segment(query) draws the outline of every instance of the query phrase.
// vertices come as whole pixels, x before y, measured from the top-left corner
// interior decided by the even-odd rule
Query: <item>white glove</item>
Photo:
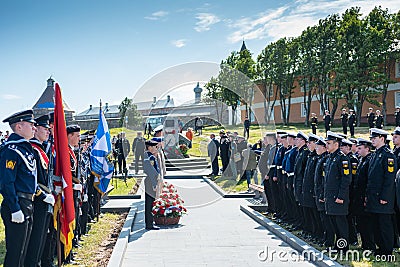
[[[53,206],[54,206],[55,202],[55,199],[53,195],[51,194],[46,194],[46,196],[44,200],[43,200],[44,202],[49,204]]]
[[[83,202],[87,202],[88,200],[88,196],[89,195],[85,194],[84,193]]]
[[[58,194],[57,195],[61,193],[62,191],[62,190],[61,186],[55,186],[55,187],[54,191]]]
[[[80,191],[82,191],[82,184],[74,184],[73,186],[73,190]]]
[[[20,210],[11,214],[11,221],[15,223],[23,223],[25,220],[23,212]]]

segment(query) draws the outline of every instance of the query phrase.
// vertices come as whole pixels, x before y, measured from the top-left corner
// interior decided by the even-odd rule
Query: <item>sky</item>
[[[46,87],[46,81],[50,76],[61,85],[63,98],[72,109],[79,113],[88,108],[90,104],[97,106],[101,98],[102,103],[119,104],[126,97],[132,98],[139,91],[137,101],[152,100],[154,96],[160,97],[162,92],[169,92],[176,103],[183,103],[194,97],[193,89],[198,80],[202,85],[213,75],[213,71],[206,71],[200,76],[195,73],[198,69],[194,68],[184,74],[177,71],[182,64],[190,66],[194,63],[199,62],[216,65],[233,51],[239,50],[243,40],[255,59],[268,44],[281,38],[298,36],[308,26],[316,25],[319,19],[333,13],[341,13],[352,6],[360,6],[362,14],[368,14],[373,7],[379,5],[393,13],[398,12],[400,8],[400,0],[377,1],[363,0],[277,0],[271,1],[248,0],[244,1],[228,0],[215,1],[185,0],[174,1],[88,0],[48,1],[14,0],[0,0],[0,121],[18,111],[32,108]],[[162,88],[165,79],[165,88],[156,90],[149,86],[155,77]],[[8,125],[0,122],[0,130],[9,129]],[[165,72],[175,77],[166,78]],[[171,82],[176,76],[184,76]]]

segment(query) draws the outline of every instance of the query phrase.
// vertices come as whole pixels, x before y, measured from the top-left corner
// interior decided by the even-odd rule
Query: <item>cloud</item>
[[[227,25],[235,30],[227,36],[228,41],[232,43],[239,42],[243,40],[260,39],[265,39],[269,41],[275,41],[280,38],[285,37],[293,37],[298,36],[309,26],[316,25],[320,19],[327,17],[328,15],[337,13],[341,14],[347,9],[353,6],[361,7],[361,14],[366,15],[376,6],[380,4],[373,0],[338,0],[334,1],[330,0],[298,0],[286,5],[260,13],[254,16],[241,18],[236,20],[231,20],[231,22]],[[400,2],[397,0],[386,0],[382,6],[384,8],[388,8],[390,13],[397,12],[400,7]]]
[[[11,100],[20,99],[21,97],[21,96],[10,94],[4,94],[3,93],[2,98],[6,100]]]
[[[158,11],[153,13],[152,12],[151,16],[146,16],[145,19],[152,20],[159,20],[163,18],[169,14],[168,12],[164,11]]]
[[[208,31],[210,30],[210,26],[217,23],[221,21],[216,15],[209,13],[198,13],[196,17],[197,20],[196,25],[194,28],[197,32],[201,32]]]
[[[171,44],[178,48],[182,48],[182,47],[186,46],[186,44],[187,40],[185,39],[178,39],[180,40],[175,40],[171,41]]]

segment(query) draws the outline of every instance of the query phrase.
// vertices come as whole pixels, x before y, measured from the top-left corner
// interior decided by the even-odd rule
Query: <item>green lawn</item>
[[[117,195],[123,195],[134,194],[137,192],[134,192],[134,187],[136,184],[136,179],[134,178],[127,178],[125,183],[123,179],[114,178],[110,183],[111,184],[115,187],[114,188],[108,195],[110,196]]]

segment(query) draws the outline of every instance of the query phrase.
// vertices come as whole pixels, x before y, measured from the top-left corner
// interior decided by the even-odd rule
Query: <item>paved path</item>
[[[297,253],[286,244],[239,210],[239,205],[247,201],[243,199],[222,199],[205,181],[198,179],[194,180],[176,179],[178,180],[167,180],[177,186],[178,191],[185,201],[188,208],[188,215],[184,216],[177,227],[164,227],[157,231],[148,231],[144,229],[143,201],[138,201],[134,204],[138,207],[138,211],[133,229],[122,264],[123,267],[134,266],[164,266],[168,267],[209,266],[238,266],[242,267],[249,266],[278,266],[282,265],[291,266],[314,266],[306,261],[292,262],[288,253]],[[265,250],[267,247],[269,258],[264,262],[259,259],[259,251]],[[276,255],[272,258],[273,250],[282,253],[283,262]]]

